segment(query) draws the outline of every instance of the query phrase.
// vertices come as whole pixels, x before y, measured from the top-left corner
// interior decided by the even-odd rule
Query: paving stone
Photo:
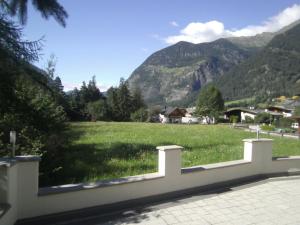
[[[136,214],[126,218],[113,218],[108,222],[90,223],[83,223],[86,225],[104,224],[109,225],[115,224],[116,225],[142,224],[151,225],[174,225],[178,224],[183,225],[258,225],[282,225],[287,224],[296,225],[300,225],[300,176],[295,176],[291,177],[287,177],[271,178],[263,182],[259,182],[248,185],[232,188],[232,191],[216,194],[203,195],[195,196],[173,202],[172,201],[159,205],[152,206],[150,209],[145,208],[145,213]],[[64,223],[68,225],[73,223]]]

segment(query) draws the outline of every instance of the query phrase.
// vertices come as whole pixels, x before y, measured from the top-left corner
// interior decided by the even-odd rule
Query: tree
[[[131,120],[137,122],[143,122],[147,121],[148,117],[148,113],[146,109],[144,108],[139,108],[141,109],[134,111],[136,112],[131,113]]]
[[[56,1],[58,0],[32,0],[32,4],[36,10],[38,10],[43,18],[48,19],[49,17],[53,17],[58,23],[64,27],[66,26],[66,19],[68,15],[64,8]],[[7,11],[13,16],[18,16],[19,20],[22,25],[25,25],[27,21],[27,16],[28,0],[0,0],[2,7],[7,7],[6,11]]]
[[[255,123],[260,123],[271,124],[273,120],[272,121],[272,117],[271,114],[265,112],[257,114],[254,120]]]
[[[118,88],[117,88],[112,87],[107,90],[107,102],[110,112],[111,112],[110,119],[117,121],[121,121],[121,116],[119,108],[118,90]]]
[[[98,87],[97,86],[96,81],[96,77],[94,76],[93,75],[92,80],[90,80],[88,85],[87,88],[87,94],[88,98],[87,101],[90,102],[96,101],[102,98],[102,97],[101,93]]]
[[[120,81],[119,87],[117,93],[118,102],[118,106],[120,111],[120,118],[118,118],[122,121],[129,121],[130,119],[130,114],[132,110],[132,98],[129,91],[128,84],[124,79],[125,78],[121,78]]]
[[[134,111],[134,112],[140,109],[141,108],[145,107],[145,105],[141,91],[139,88],[135,88],[132,95],[132,111]]]
[[[213,118],[217,119],[219,114],[224,108],[224,101],[220,92],[215,86],[211,85],[205,85],[201,90],[198,97],[196,108],[196,113],[200,116],[206,117],[209,120]]]
[[[87,112],[89,113],[91,121],[95,121],[100,120],[104,121],[107,120],[108,116],[108,108],[105,100],[99,100],[97,101],[88,103],[87,108]]]

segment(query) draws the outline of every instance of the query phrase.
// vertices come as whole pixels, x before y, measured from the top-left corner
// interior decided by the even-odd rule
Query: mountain
[[[278,34],[268,43],[264,49],[238,65],[222,77],[218,77],[214,82],[218,86],[226,100],[240,99],[248,97],[257,96],[267,99],[282,95],[292,96],[290,95],[300,94],[300,24],[298,23],[289,29],[286,29]]]
[[[291,87],[292,82],[297,82],[296,75],[292,75],[298,73],[296,64],[298,59],[294,54],[296,50],[292,49],[299,44],[296,39],[290,43],[289,37],[285,37],[293,30],[296,30],[299,25],[299,21],[297,21],[275,33],[264,33],[249,37],[233,37],[224,39],[220,39],[209,43],[194,44],[186,42],[180,42],[156,52],[146,59],[131,75],[128,79],[130,89],[140,88],[147,104],[152,105],[174,105],[187,106],[194,103],[202,86],[210,82],[215,81],[217,85],[221,90],[226,99],[239,99],[265,93],[261,88],[265,88],[269,78],[272,79],[272,88],[267,87],[268,95],[274,95],[278,93],[287,94],[291,94],[298,87]],[[290,45],[289,49],[287,49],[281,45]],[[286,74],[289,71],[294,74]],[[294,64],[289,66],[290,62]],[[279,88],[284,91],[278,91]]]
[[[241,48],[245,48],[249,50],[253,49],[254,51],[260,48],[262,48],[266,46],[272,39],[276,34],[277,33],[265,32],[264,33],[255,35],[256,36],[240,37],[231,37],[226,39],[228,40]]]
[[[186,42],[181,42],[156,52],[146,59],[144,63],[136,69],[128,79],[129,87],[133,89],[139,86],[146,102],[151,105],[158,104],[162,105],[189,101],[190,97],[192,99],[202,86],[222,75],[251,56],[255,51],[240,47],[228,40],[224,39],[220,39],[210,43],[193,44]]]

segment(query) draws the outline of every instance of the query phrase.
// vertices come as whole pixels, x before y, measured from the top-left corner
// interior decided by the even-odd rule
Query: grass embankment
[[[71,136],[71,144],[65,152],[63,157],[64,165],[58,172],[58,177],[61,176],[59,183],[65,183],[98,180],[152,172],[157,171],[157,153],[156,146],[177,144],[184,147],[182,165],[184,167],[225,161],[242,159],[243,155],[243,144],[242,140],[246,138],[254,138],[256,134],[229,128],[229,126],[219,125],[183,125],[140,123],[129,123],[99,122],[95,123],[83,122],[81,123],[71,123],[68,136]],[[300,155],[300,141],[283,138],[272,137],[274,140],[274,156]]]

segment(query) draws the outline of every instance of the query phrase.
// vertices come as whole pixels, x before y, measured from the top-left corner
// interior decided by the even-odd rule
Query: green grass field
[[[57,175],[61,177],[57,183],[64,183],[90,181],[154,172],[157,171],[157,146],[177,144],[184,147],[182,165],[184,167],[233,160],[242,159],[243,155],[243,144],[242,140],[246,138],[254,138],[256,134],[234,129],[224,125],[187,125],[142,123],[88,122],[83,122],[79,123],[71,123],[69,133],[65,135],[70,137],[71,144],[64,152],[62,158],[64,166],[59,171]],[[276,137],[272,137],[274,140],[274,156],[279,156],[300,155],[300,141],[291,139]]]
[[[253,97],[249,98],[247,98],[236,100],[231,101],[227,101],[224,103],[225,105],[226,106],[234,104],[245,103],[249,103],[254,101],[256,99]]]

